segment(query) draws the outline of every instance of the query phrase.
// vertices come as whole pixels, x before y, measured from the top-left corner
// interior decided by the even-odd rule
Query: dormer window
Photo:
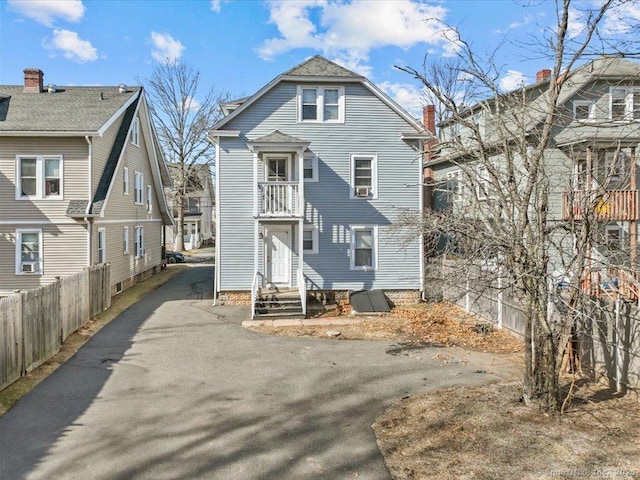
[[[334,87],[298,86],[298,122],[333,123],[344,123],[344,87]]]
[[[574,119],[579,120],[585,121],[594,119],[594,115],[595,103],[591,101],[587,100],[574,100],[573,105]]]
[[[612,87],[610,90],[610,119],[614,121],[636,120],[640,120],[640,88]]]

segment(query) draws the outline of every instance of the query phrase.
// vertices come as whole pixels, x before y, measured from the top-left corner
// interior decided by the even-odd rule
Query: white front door
[[[269,227],[266,236],[266,269],[267,283],[273,285],[286,286],[290,285],[291,238],[291,226],[278,226],[276,227]]]

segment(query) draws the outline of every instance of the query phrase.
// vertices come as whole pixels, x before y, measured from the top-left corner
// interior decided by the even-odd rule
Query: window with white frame
[[[127,167],[123,167],[123,193],[126,195],[130,194],[129,193],[129,172]]]
[[[626,159],[626,155],[623,151],[613,152],[609,151],[605,153],[605,163],[604,182],[618,182],[624,178],[625,174]]]
[[[144,203],[143,198],[144,194],[143,190],[144,178],[143,173],[139,172],[134,172],[134,203],[142,205]]]
[[[350,265],[351,270],[358,270],[369,271],[377,269],[377,226],[364,225],[360,226],[351,226]]]
[[[139,146],[139,120],[137,116],[133,118],[131,126],[131,131],[130,140],[133,145],[138,146]]]
[[[619,249],[623,247],[624,237],[624,232],[621,226],[614,224],[610,224],[605,227],[605,238],[606,244],[609,249]]]
[[[143,257],[145,253],[144,244],[144,226],[136,226],[135,229],[134,247],[135,251],[135,256],[138,258]]]
[[[573,111],[574,119],[579,120],[593,120],[595,113],[595,102],[588,100],[574,100],[573,103]]]
[[[317,254],[319,251],[319,244],[318,246],[319,239],[318,230],[315,225],[304,225],[303,230],[303,250],[305,254]]]
[[[373,154],[353,154],[350,156],[351,184],[351,198],[377,198],[377,155]]]
[[[146,196],[147,208],[147,212],[150,213],[152,212],[152,192],[151,185],[147,185],[147,192]]]
[[[63,161],[62,156],[50,156],[36,155],[34,156],[18,156],[16,159],[16,199],[63,199],[62,189],[63,181]]]
[[[343,123],[345,116],[344,112],[345,108],[344,91],[343,87],[298,86],[298,122],[307,122]]]
[[[610,119],[614,121],[633,120],[640,120],[640,88],[622,87],[610,87]]]
[[[129,253],[129,230],[128,226],[124,226],[123,229],[123,254],[126,255]]]
[[[485,165],[478,165],[476,168],[476,172],[477,176],[476,181],[476,194],[478,200],[485,200],[491,197],[491,187],[489,173]]]
[[[43,271],[42,236],[42,229],[18,229],[15,234],[16,242],[16,274],[33,274],[42,275]]]
[[[98,254],[97,259],[99,263],[106,263],[106,229],[102,227],[103,228],[98,228],[97,250]]]
[[[457,171],[447,172],[446,177],[447,181],[446,188],[450,201],[459,202],[463,200],[464,196],[464,191],[463,174],[462,170],[455,170]]]
[[[311,152],[305,152],[303,160],[303,177],[305,182],[318,182],[318,159],[317,155]]]

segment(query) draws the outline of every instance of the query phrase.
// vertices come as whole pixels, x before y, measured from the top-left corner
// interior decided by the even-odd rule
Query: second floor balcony
[[[563,220],[579,220],[591,215],[593,219],[600,221],[630,221],[639,219],[638,212],[638,190],[611,190],[604,193],[605,194],[581,190],[564,192],[563,195],[562,216]]]
[[[302,202],[300,196],[299,182],[273,181],[268,182],[258,182],[257,187],[257,195],[256,216],[262,218],[294,218],[302,216]]]

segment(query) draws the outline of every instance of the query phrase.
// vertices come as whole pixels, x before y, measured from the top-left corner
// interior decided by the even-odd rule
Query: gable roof
[[[66,134],[72,136],[79,136],[100,134],[133,102],[140,92],[141,87],[128,87],[124,93],[120,93],[119,87],[56,87],[55,93],[24,93],[24,86],[4,86],[0,87],[0,136],[23,136],[36,135],[41,136]]]
[[[310,82],[357,83],[362,85],[370,91],[414,128],[418,132],[422,133],[427,138],[434,137],[425,130],[421,123],[366,78],[351,71],[319,55],[316,55],[278,76],[253,95],[242,100],[241,104],[213,126],[209,133],[211,137],[223,136],[223,127],[232,120],[241,114],[260,98],[280,83],[285,81],[304,82]],[[234,103],[233,108],[238,104]]]

